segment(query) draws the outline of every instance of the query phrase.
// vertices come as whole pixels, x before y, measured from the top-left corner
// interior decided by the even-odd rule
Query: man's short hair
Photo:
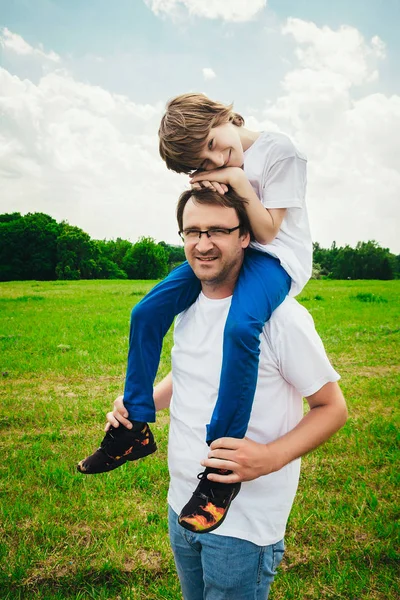
[[[183,215],[184,209],[188,201],[192,198],[197,204],[215,206],[221,206],[234,209],[238,217],[240,228],[239,232],[241,236],[249,233],[252,240],[255,240],[251,227],[248,215],[246,209],[247,200],[238,195],[233,189],[229,188],[228,192],[222,195],[215,191],[206,188],[186,190],[180,195],[177,206],[176,213],[179,228],[179,232],[183,230]]]
[[[201,160],[199,156],[211,129],[220,125],[230,122],[238,126],[244,125],[244,118],[237,113],[233,112],[233,104],[227,105],[210,99],[202,93],[189,93],[175,97],[167,103],[166,112],[161,121],[158,133],[159,137],[159,153],[168,168],[178,173],[189,173],[197,169]]]

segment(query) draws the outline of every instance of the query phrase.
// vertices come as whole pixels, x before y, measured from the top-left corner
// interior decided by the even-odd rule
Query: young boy
[[[221,376],[218,398],[206,435],[207,443],[224,436],[243,438],[246,432],[257,382],[259,338],[263,326],[288,293],[295,295],[301,291],[311,274],[312,246],[305,203],[306,177],[306,159],[283,134],[254,132],[244,128],[244,119],[228,106],[211,100],[202,94],[184,94],[169,102],[159,130],[160,154],[169,169],[190,174],[192,187],[208,187],[223,195],[230,186],[244,201],[253,236],[252,249],[247,250],[225,327]],[[132,311],[130,342],[124,400],[132,427],[109,428],[100,448],[92,455],[78,464],[78,471],[88,474],[109,471],[124,463],[150,454],[157,449],[148,422],[155,422],[153,383],[157,372],[163,339],[175,316],[189,307],[196,300],[201,287],[188,264],[184,263],[153,289]],[[211,482],[208,475],[219,470],[208,468],[199,477],[200,483],[179,517],[179,523],[190,531],[211,532],[223,522],[232,501],[239,492],[241,483],[225,484]],[[234,233],[215,224],[214,228],[206,232],[187,230],[180,232],[185,244],[196,244],[203,234],[217,247],[219,239]],[[213,260],[212,252],[207,256],[199,256],[206,270],[207,261]]]

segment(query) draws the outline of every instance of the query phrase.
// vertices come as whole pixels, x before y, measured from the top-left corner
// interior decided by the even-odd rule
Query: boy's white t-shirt
[[[201,293],[196,302],[176,319],[172,354],[173,396],[171,404],[168,456],[170,479],[168,502],[178,515],[199,483],[196,475],[203,470],[199,462],[207,456],[209,449],[206,443],[206,426],[210,421],[216,403],[221,370],[223,330],[232,298],[212,301]],[[302,397],[312,395],[328,382],[338,381],[339,377],[327,358],[322,342],[315,329],[311,315],[293,298],[287,298],[273,313],[261,335],[259,375],[247,436],[257,442],[266,444],[280,437],[295,427],[304,415]],[[300,469],[300,459],[292,462],[279,471],[242,484],[241,491],[232,503],[226,521],[212,533],[244,539],[261,546],[275,543],[283,538],[287,521],[297,489]]]
[[[300,292],[311,276],[312,268],[312,243],[305,200],[307,179],[306,174],[306,157],[298,151],[288,137],[279,133],[262,132],[256,140],[244,154],[244,171],[258,197],[267,209],[286,208],[286,213],[277,236],[271,243],[264,245],[254,242],[250,243],[253,248],[269,253],[279,259],[282,265],[292,279],[290,295],[295,296]]]

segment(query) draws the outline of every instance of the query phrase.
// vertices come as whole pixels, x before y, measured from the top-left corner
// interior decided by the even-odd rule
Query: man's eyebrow
[[[231,228],[226,225],[215,224],[207,226],[206,230],[213,229],[229,229]],[[201,228],[197,225],[191,225],[189,226],[185,226],[184,229],[193,229],[200,230]],[[205,230],[204,228],[203,231]]]

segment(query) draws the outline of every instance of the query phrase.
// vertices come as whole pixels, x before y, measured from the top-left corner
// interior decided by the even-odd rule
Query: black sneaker
[[[214,530],[221,525],[225,518],[232,501],[240,491],[241,483],[228,484],[210,481],[207,477],[208,473],[230,474],[231,471],[206,467],[208,468],[197,476],[200,482],[189,501],[182,510],[177,520],[181,526],[195,533],[206,533]]]
[[[157,448],[153,435],[147,423],[132,422],[134,426],[131,430],[120,424],[118,428],[111,427],[107,432],[100,446],[93,454],[79,462],[76,469],[81,473],[86,474],[95,474],[110,471],[117,468],[126,462],[139,459],[155,452]]]

